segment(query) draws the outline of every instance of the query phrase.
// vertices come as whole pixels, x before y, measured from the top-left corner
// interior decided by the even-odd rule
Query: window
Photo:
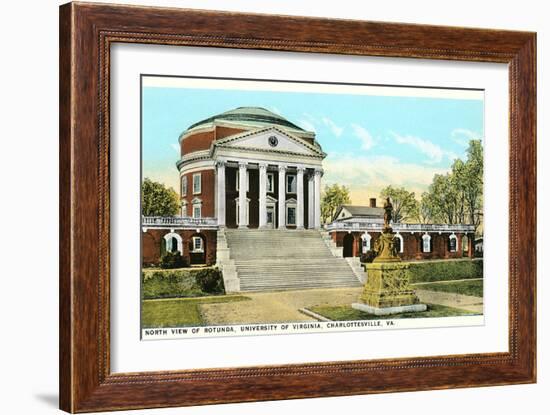
[[[274,173],[267,173],[267,191],[268,193],[272,193],[276,190],[274,190],[275,185],[274,180]]]
[[[449,237],[449,251],[452,252],[456,252],[457,250],[457,237],[453,234],[452,233]]]
[[[197,174],[193,174],[193,194],[200,194],[201,192],[201,173],[195,173]]]
[[[367,253],[371,248],[371,236],[367,233],[366,233],[361,236],[362,248],[362,253]]]
[[[426,234],[422,236],[422,252],[427,253],[431,252],[431,237],[428,235]]]
[[[185,201],[184,200],[181,204],[181,216],[183,217],[187,217],[187,202]]]
[[[204,252],[203,240],[202,237],[198,236],[194,236],[193,238],[192,236],[192,251],[195,252]]]
[[[296,207],[292,206],[288,206],[287,209],[287,225],[296,225]]]
[[[287,186],[287,193],[296,193],[296,181],[297,183],[296,176],[294,175],[288,175],[286,176]]]
[[[236,189],[238,192],[239,188],[239,169],[237,169],[236,172]],[[249,190],[249,172],[247,169],[246,176],[246,184],[247,182],[246,188],[248,192]]]
[[[199,204],[200,205],[195,204],[193,207],[193,218],[201,218],[201,205]]]
[[[183,176],[181,179],[181,195],[182,197],[187,195],[187,176]]]

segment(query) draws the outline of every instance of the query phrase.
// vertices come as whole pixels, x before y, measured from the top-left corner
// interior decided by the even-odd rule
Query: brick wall
[[[192,200],[196,197],[202,200],[202,217],[215,217],[215,172],[212,168],[211,169],[203,170],[185,174],[183,176],[187,177],[187,194],[181,197],[182,201],[187,201],[187,216],[192,216],[192,208],[193,210]],[[199,173],[201,174],[201,194],[193,194],[193,175]],[[181,191],[181,184],[180,186],[180,193]]]
[[[464,256],[470,256],[469,252],[463,252],[462,247],[462,241],[463,235],[456,232],[457,240],[457,247],[456,252],[449,251],[449,240],[450,234],[446,233],[429,233],[432,239],[431,244],[432,247],[431,252],[422,252],[422,237],[423,233],[410,233],[407,232],[399,234],[403,237],[403,252],[398,254],[402,259],[407,260],[439,259],[460,258]],[[364,232],[352,232],[353,240],[346,238],[347,231],[331,232],[332,240],[340,247],[344,247],[346,253],[352,253],[353,256],[360,256],[362,251],[361,240],[361,236]],[[369,232],[371,239],[371,249],[373,249],[377,240],[380,236],[380,232]],[[473,241],[473,233],[468,242]],[[345,247],[345,241],[348,243]]]
[[[217,231],[213,230],[204,230],[199,233],[194,230],[178,230],[174,232],[182,237],[183,243],[183,251],[182,255],[188,264],[191,262],[191,241],[193,236],[200,236],[203,238],[205,247],[204,260],[207,265],[213,265],[216,261],[216,237]],[[164,236],[170,232],[169,230],[159,229],[148,229],[147,232],[142,232],[142,262],[143,266],[158,265],[160,261],[162,252],[164,252],[163,244],[165,244]]]

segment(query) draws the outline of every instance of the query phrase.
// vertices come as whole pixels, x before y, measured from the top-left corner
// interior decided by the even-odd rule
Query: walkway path
[[[313,321],[316,320],[299,312],[300,308],[316,305],[348,305],[358,300],[363,287],[355,288],[313,289],[304,290],[271,292],[241,293],[251,300],[227,303],[205,304],[200,306],[201,315],[207,324],[238,324]]]
[[[240,293],[251,300],[223,303],[201,304],[199,309],[206,324],[240,324],[315,321],[315,319],[299,312],[299,308],[306,308],[316,305],[327,306],[348,305],[357,301],[361,294],[362,287],[355,288],[313,289],[304,290],[269,292],[262,292]],[[437,292],[417,289],[416,292],[422,303],[438,304],[461,309],[477,313],[483,313],[483,298],[443,292]]]

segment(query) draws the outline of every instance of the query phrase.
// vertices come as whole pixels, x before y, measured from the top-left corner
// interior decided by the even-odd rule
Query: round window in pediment
[[[269,137],[268,140],[270,146],[275,147],[278,145],[278,138],[275,136],[273,135]]]

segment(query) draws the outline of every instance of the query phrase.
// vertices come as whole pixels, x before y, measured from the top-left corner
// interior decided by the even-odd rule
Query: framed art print
[[[79,412],[523,383],[535,382],[535,179],[535,37],[533,33],[156,8],[70,3],[60,8],[61,253],[60,264],[60,407],[68,412]]]

